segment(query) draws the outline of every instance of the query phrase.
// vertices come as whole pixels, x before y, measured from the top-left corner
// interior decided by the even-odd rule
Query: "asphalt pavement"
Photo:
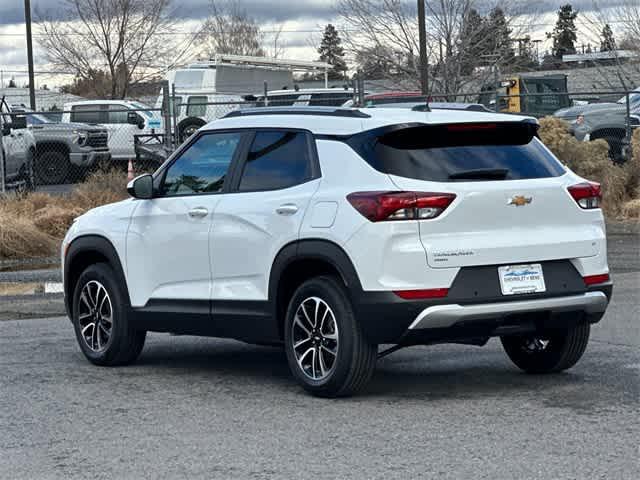
[[[305,394],[290,376],[282,350],[253,346],[229,340],[151,334],[138,363],[125,368],[101,368],[90,365],[79,352],[69,320],[61,317],[0,321],[0,479],[139,479],[143,478],[272,479],[411,479],[415,478],[476,479],[640,479],[640,275],[637,236],[620,236],[608,241],[615,288],[613,301],[604,319],[592,329],[592,340],[582,360],[571,370],[557,375],[535,376],[523,374],[510,363],[495,339],[483,348],[451,345],[407,348],[380,360],[371,385],[358,397],[336,400],[316,399]],[[28,302],[12,308],[18,312],[35,307]]]

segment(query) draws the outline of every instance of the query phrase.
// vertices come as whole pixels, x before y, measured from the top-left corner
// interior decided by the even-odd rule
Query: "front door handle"
[[[284,204],[280,206],[276,209],[276,213],[280,215],[292,215],[298,212],[298,206],[294,204],[288,203],[290,204]]]
[[[207,216],[208,214],[208,210],[204,207],[195,207],[188,212],[189,217],[194,218],[202,218]]]

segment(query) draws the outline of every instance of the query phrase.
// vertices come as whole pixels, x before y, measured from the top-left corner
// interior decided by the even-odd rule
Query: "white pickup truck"
[[[134,135],[158,132],[162,132],[162,121],[159,113],[150,111],[150,107],[139,102],[123,100],[89,100],[64,104],[62,122],[72,122],[104,125],[108,132],[108,147],[113,161],[124,161],[135,158],[134,143]]]
[[[34,161],[36,150],[36,143],[32,132],[28,129],[25,116],[8,115],[10,111],[3,99],[0,103],[1,128],[0,137],[0,184],[8,188],[16,188],[28,190],[33,190],[35,186],[34,175]]]

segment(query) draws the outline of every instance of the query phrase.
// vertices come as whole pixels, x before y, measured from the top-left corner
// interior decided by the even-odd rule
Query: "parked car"
[[[31,190],[35,189],[34,168],[34,160],[36,152],[36,143],[33,135],[27,127],[26,117],[21,115],[9,115],[11,111],[3,98],[0,102],[0,114],[2,118],[2,128],[0,134],[0,146],[2,153],[0,160],[4,159],[4,181],[5,187],[18,189]]]
[[[342,106],[345,102],[353,99],[354,93],[353,88],[326,88],[304,89],[295,88],[291,89],[274,90],[267,92],[267,105],[274,106]],[[249,107],[261,107],[265,106],[265,100],[264,95],[253,95],[244,98],[250,102]]]
[[[132,199],[95,209],[77,219],[62,242],[65,302],[81,351],[96,365],[121,365],[133,362],[142,351],[147,330],[228,337],[259,344],[284,344],[289,367],[297,381],[312,394],[332,397],[352,394],[367,385],[378,358],[400,347],[450,342],[483,345],[492,337],[500,337],[507,355],[520,368],[531,373],[551,373],[571,368],[586,350],[591,325],[603,317],[612,288],[607,264],[605,226],[600,204],[600,187],[565,168],[537,138],[537,120],[521,116],[442,110],[427,113],[401,109],[351,109],[323,107],[275,107],[236,111],[200,130],[153,174],[140,176],[128,184]],[[390,350],[378,351],[382,344],[393,344]]]
[[[40,184],[60,184],[66,182],[73,168],[85,170],[103,162],[109,162],[111,157],[108,147],[108,132],[103,126],[78,123],[62,123],[54,122],[41,114],[33,112],[21,105],[12,105],[10,109],[14,112],[24,112],[28,126],[36,141],[36,153],[34,166],[36,182]]]
[[[416,91],[402,91],[398,92],[388,92],[366,95],[364,106],[371,108],[408,108],[417,111],[422,111],[427,110],[427,97]],[[463,110],[485,112],[492,112],[485,106],[478,103],[450,102],[433,102],[429,101],[428,106],[430,110],[442,109],[453,110]],[[355,104],[352,99],[341,105],[345,107],[351,107]]]
[[[152,133],[156,131],[162,131],[162,120],[157,112],[149,111],[150,107],[139,102],[123,100],[88,100],[64,104],[63,123],[73,123],[100,124],[107,128],[108,136],[108,147],[112,159],[116,161],[125,161],[135,158],[134,143],[134,135],[141,133]]]
[[[640,126],[640,88],[630,94],[630,115],[627,120],[627,113],[626,96],[613,103],[596,103],[571,107],[556,111],[553,115],[570,123],[570,131],[579,141],[589,141],[603,138],[609,145],[611,158],[615,161],[621,163],[627,160],[630,154],[630,140],[627,136],[627,124],[632,131]]]

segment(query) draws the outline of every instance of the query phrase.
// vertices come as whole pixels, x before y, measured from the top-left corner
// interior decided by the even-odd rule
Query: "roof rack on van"
[[[223,118],[229,118],[245,116],[266,115],[299,115],[328,116],[354,118],[370,118],[370,115],[356,109],[328,107],[308,107],[304,106],[296,107],[275,106],[273,107],[261,107],[235,110],[228,113]]]

